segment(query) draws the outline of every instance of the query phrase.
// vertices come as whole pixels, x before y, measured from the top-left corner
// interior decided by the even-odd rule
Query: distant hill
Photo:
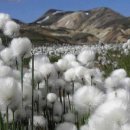
[[[97,8],[89,10],[83,11],[84,10],[76,11],[65,11],[53,9],[49,10],[44,14],[36,20],[34,22],[27,24],[23,24],[25,23],[18,21],[20,20],[14,20],[17,22],[22,25],[21,26],[21,36],[27,36],[33,40],[34,41],[39,42],[39,43],[44,41],[47,42],[62,43],[66,42],[71,44],[84,43],[95,43],[99,41],[105,42],[108,43],[117,43],[126,42],[126,40],[130,38],[130,17],[126,17],[116,12],[109,8],[103,7],[100,8]]]

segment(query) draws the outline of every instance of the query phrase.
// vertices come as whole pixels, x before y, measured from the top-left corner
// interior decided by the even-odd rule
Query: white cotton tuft
[[[30,52],[32,47],[32,43],[31,42],[28,38],[24,37],[22,38],[14,38],[11,42],[11,46],[10,46],[12,50],[15,57],[24,57],[22,56],[26,57],[30,56]]]
[[[84,83],[84,77],[86,73],[89,74],[88,68],[87,70],[86,68],[82,66],[79,66],[75,68],[75,72],[77,77],[79,80],[79,81],[83,81]]]
[[[70,61],[68,65],[68,68],[71,68],[80,66],[80,63],[76,61]]]
[[[34,71],[34,79],[36,83],[38,83],[42,82],[43,78],[42,80],[42,74],[38,71]]]
[[[54,130],[77,130],[77,128],[74,124],[65,122],[60,124],[56,127],[56,129]]]
[[[12,78],[0,78],[0,85],[1,83],[0,88],[0,102],[6,105],[10,105],[16,96],[17,92],[18,92],[18,88],[17,85],[18,85],[16,81],[17,80],[15,80]]]
[[[104,100],[105,96],[104,95],[101,91],[96,88],[92,86],[86,86],[79,88],[74,94],[73,98],[73,102],[76,110],[82,114],[89,113],[93,112]]]
[[[75,69],[73,68],[68,69],[64,74],[64,77],[66,81],[71,82],[71,81],[75,81],[76,79]]]
[[[48,57],[41,55],[36,55],[34,58],[34,69],[38,71],[39,71],[41,65],[44,64],[50,63],[50,61]],[[30,60],[29,65],[30,68],[32,68],[32,60]]]
[[[7,66],[0,66],[0,77],[11,77],[12,76],[12,72],[13,73],[11,68]]]
[[[59,59],[57,63],[56,61],[56,65],[58,70],[57,71],[63,72],[67,70],[68,65],[68,61],[64,59],[60,59],[60,61]]]
[[[117,90],[110,92],[107,93],[107,97],[106,100],[108,101],[118,99],[122,100],[123,102],[127,102],[128,94],[128,92],[124,89],[117,89]]]
[[[86,125],[84,125],[80,127],[80,130],[90,130],[88,126]]]
[[[10,20],[10,16],[8,14],[0,13],[0,29],[4,29],[3,28],[6,22]]]
[[[111,75],[111,77],[116,77],[120,79],[125,78],[127,75],[126,71],[123,69],[116,69],[118,70],[114,70]]]
[[[47,124],[47,120],[42,116],[35,116],[33,117],[34,119],[34,126],[36,127],[40,127],[45,128]]]
[[[4,66],[4,64],[3,60],[0,59],[0,66]]]
[[[75,55],[71,54],[67,54],[62,58],[64,59],[68,61],[68,62],[73,61],[77,60],[76,59]]]
[[[90,129],[92,128],[98,130],[115,130],[115,128],[121,128],[122,124],[123,126],[125,122],[126,124],[127,119],[126,104],[125,104],[120,100],[116,99],[118,100],[114,100],[106,102],[100,106],[98,108],[95,112],[90,118],[88,122],[88,127],[89,125]]]
[[[32,86],[28,83],[24,83],[23,86],[23,101],[25,105],[27,105],[31,103],[32,93]],[[20,84],[20,86],[21,86],[21,85]]]
[[[130,78],[128,76],[126,79],[125,77],[122,81],[121,80],[122,84],[126,90],[130,93]]]
[[[130,130],[130,124],[126,123],[128,124],[124,124],[122,127],[122,130]]]
[[[7,21],[5,24],[3,31],[4,31],[4,34],[10,37],[15,37],[19,35],[20,25],[19,26],[16,22],[12,21]]]
[[[12,49],[8,48],[3,49],[0,53],[0,55],[3,61],[8,65],[12,65],[14,61],[14,58]]]
[[[64,114],[63,118],[65,122],[75,123],[75,114],[74,114],[70,112],[65,114]]]
[[[53,117],[54,122],[57,123],[61,122],[61,118],[62,117],[55,115]]]
[[[56,82],[56,86],[55,86],[57,89],[62,88],[64,88],[66,84],[65,80],[61,78],[58,79],[54,82]]]
[[[74,91],[76,91],[83,86],[82,85],[82,84],[78,82],[74,82]]]
[[[105,79],[105,88],[107,88],[109,92],[110,91],[115,90],[120,88],[121,86],[122,88],[121,84],[121,80],[117,77],[109,77]]]
[[[62,104],[58,101],[57,100],[54,104],[53,109],[53,114],[57,116],[61,116],[63,113],[63,109]]]
[[[47,96],[47,101],[51,103],[54,103],[57,99],[57,95],[54,93],[48,93]]]
[[[87,65],[89,63],[93,62],[95,58],[95,54],[93,50],[85,50],[81,52],[78,56],[78,61],[80,61],[83,65]]]
[[[13,70],[13,74],[12,75],[16,80],[20,81],[21,75],[20,71],[16,70]]]
[[[43,78],[46,79],[50,78],[52,76],[56,76],[56,71],[54,65],[50,63],[45,64],[41,65],[39,69],[41,69],[38,71],[40,71]]]
[[[26,110],[25,109],[20,107],[20,108],[15,111],[15,120],[19,121],[25,119],[26,119],[27,115]]]

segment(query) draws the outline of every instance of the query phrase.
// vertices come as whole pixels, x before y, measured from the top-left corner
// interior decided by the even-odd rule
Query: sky
[[[58,9],[67,11],[71,11],[86,10],[95,8],[100,7],[108,7],[124,15],[125,16],[130,16],[130,0],[0,0],[0,12],[5,13],[6,13],[10,14],[12,18],[15,18],[20,20],[24,22],[32,22],[34,21],[46,12],[47,10],[52,9]]]

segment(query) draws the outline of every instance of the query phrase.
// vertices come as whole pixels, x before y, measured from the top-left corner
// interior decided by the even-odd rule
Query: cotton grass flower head
[[[50,63],[46,63],[46,64],[41,65],[39,69],[41,70],[39,70],[43,78],[47,80],[47,79],[51,77],[56,76],[56,71],[54,65]]]
[[[39,70],[41,65],[50,63],[50,62],[49,58],[43,55],[35,55],[34,58],[34,70],[40,71]],[[32,68],[32,58],[29,63],[29,66],[31,70]]]
[[[89,74],[89,70],[86,68],[82,66],[79,66],[75,68],[75,72],[76,76],[77,77],[79,81],[84,82],[84,77],[86,73]]]
[[[90,74],[88,73],[87,72],[84,76],[83,80],[85,83],[85,85],[92,85],[92,78]]]
[[[63,118],[65,122],[75,123],[75,115],[73,113],[69,112],[69,113],[64,114]]]
[[[130,94],[130,78],[128,77],[126,78],[124,78],[121,82],[124,87],[122,87],[128,91],[126,92],[129,92]]]
[[[12,65],[14,62],[14,58],[12,49],[8,48],[3,49],[0,53],[0,55],[3,61],[8,65]]]
[[[63,108],[62,104],[58,101],[57,100],[54,104],[53,109],[53,113],[55,117],[55,115],[58,116],[62,116],[63,112]]]
[[[27,72],[25,73],[24,74],[23,79],[24,83],[26,83],[31,84],[32,80],[32,76],[31,72]]]
[[[127,123],[123,125],[121,130],[129,130],[130,128],[130,124],[128,123]]]
[[[116,78],[122,79],[126,77],[127,75],[126,71],[123,69],[118,69],[116,70],[115,70],[112,72],[111,77],[118,77]]]
[[[18,109],[21,108],[22,104],[22,94],[21,90],[17,87],[17,90],[15,91],[17,91],[14,96],[11,103],[10,103],[8,107],[14,112]]]
[[[48,93],[47,96],[47,101],[51,103],[54,103],[57,99],[57,95],[54,93]]]
[[[106,99],[107,101],[119,99],[123,101],[125,103],[127,103],[128,95],[129,93],[124,89],[117,89],[117,90],[110,92],[107,93],[107,98]]]
[[[16,85],[18,85],[16,81],[17,80],[13,80],[15,79],[8,77],[10,78],[0,78],[0,85],[1,83],[0,88],[0,99],[1,101],[0,102],[7,106],[11,104],[14,99],[15,98],[18,91],[18,86]]]
[[[62,122],[64,123],[59,124],[56,128],[55,130],[77,130],[77,128],[74,124],[66,122]]]
[[[28,38],[24,37],[23,38],[19,37],[21,38],[14,38],[11,42],[11,46],[10,46],[12,50],[15,57],[20,57],[20,58],[24,56],[25,57],[26,57],[30,56],[30,52],[32,47],[32,43],[31,42]]]
[[[39,84],[41,81],[42,83],[43,78],[42,80],[42,74],[38,71],[34,71],[34,78],[35,82]]]
[[[23,88],[23,102],[25,106],[31,104],[32,92],[32,87],[29,83],[25,83],[24,81]],[[20,85],[20,84],[19,83],[19,85]],[[21,87],[21,89],[22,89],[22,88]]]
[[[41,73],[39,72],[41,71],[34,70],[34,79],[36,86],[38,83],[38,86],[41,81],[42,83],[43,78]],[[24,82],[30,83],[31,85],[32,79],[32,72],[30,70],[24,74]]]
[[[74,94],[73,98],[73,102],[76,110],[82,114],[89,113],[93,112],[104,100],[105,97],[103,92],[102,92],[96,88],[92,86],[86,86],[79,88]]]
[[[88,126],[86,125],[84,125],[80,127],[80,130],[90,130]]]
[[[104,83],[105,87],[106,89],[107,87],[107,91],[112,91],[117,89],[122,88],[121,81],[122,80],[117,77],[109,77],[105,79],[105,85]]]
[[[66,85],[66,81],[62,78],[58,78],[55,82],[56,84],[55,89],[57,89],[64,88]]]
[[[76,79],[75,69],[73,68],[68,69],[64,74],[64,77],[66,81],[70,82],[73,81],[73,83]]]
[[[61,121],[61,117],[56,115],[53,116],[53,121],[56,123],[60,123]]]
[[[7,21],[5,24],[3,31],[5,35],[6,35],[12,38],[13,37],[17,37],[19,35],[20,25],[19,26],[16,22],[12,21]]]
[[[40,127],[45,128],[47,124],[47,120],[42,116],[38,116],[36,115],[32,118],[34,118],[34,126],[36,127]]]
[[[4,64],[3,60],[0,59],[0,66],[4,66]]]
[[[74,82],[74,91],[76,91],[83,86],[82,85],[80,82],[79,82]]]
[[[19,70],[15,70],[14,68],[12,76],[13,77],[18,81],[20,81],[20,71]]]
[[[130,47],[130,39],[128,39],[127,42],[122,45],[123,50],[128,49],[129,51]]]
[[[78,61],[82,63],[83,65],[87,65],[89,63],[94,61],[95,57],[95,52],[93,50],[89,49],[88,51],[88,49],[83,51],[78,55]]]
[[[17,121],[21,121],[26,119],[27,118],[27,114],[25,108],[20,107],[20,108],[15,111],[15,120]]]
[[[12,69],[10,67],[3,65],[1,66],[0,67],[0,75],[1,79],[3,77],[11,77],[13,72],[12,73]]]
[[[91,130],[91,128],[98,130],[115,130],[115,128],[122,128],[120,127],[126,123],[128,118],[127,117],[126,104],[125,104],[120,100],[116,99],[118,100],[114,100],[106,102],[100,106],[90,118],[88,124],[90,128]]]
[[[57,63],[56,61],[57,70],[61,72],[63,72],[67,70],[68,65],[68,61],[64,59],[59,59]]]
[[[76,61],[70,61],[68,65],[68,68],[71,68],[80,66],[80,63]]]
[[[4,29],[3,28],[6,22],[10,20],[10,16],[8,14],[0,13],[0,29]]]
[[[76,59],[75,55],[71,54],[67,54],[62,58],[64,59],[68,61],[68,62],[73,61],[77,60]]]

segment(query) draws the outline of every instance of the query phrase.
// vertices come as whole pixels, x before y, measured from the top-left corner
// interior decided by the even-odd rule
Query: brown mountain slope
[[[36,21],[29,24],[25,24],[19,21],[20,20],[14,20],[17,22],[22,25],[21,26],[21,36],[28,36],[31,40],[36,42],[37,43],[49,42],[50,43],[68,43],[72,44],[91,43],[96,43],[100,41],[102,41],[108,43],[117,43],[126,42],[130,37],[130,17],[126,17],[108,8],[103,7],[101,8],[97,8],[89,10],[84,11],[80,10],[81,11],[65,11],[52,9],[48,11],[38,19]]]

